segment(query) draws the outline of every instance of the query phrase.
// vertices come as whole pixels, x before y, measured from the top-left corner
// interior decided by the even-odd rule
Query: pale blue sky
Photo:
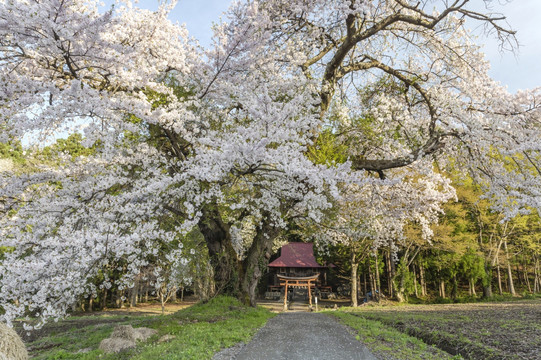
[[[514,92],[519,89],[526,89],[541,86],[541,0],[515,0],[508,4],[502,5],[507,0],[493,0],[492,11],[505,14],[512,28],[517,30],[517,35],[520,45],[518,52],[500,52],[496,41],[485,37],[478,39],[486,45],[484,50],[491,63],[490,75]],[[172,20],[185,23],[191,35],[200,41],[201,45],[209,45],[211,36],[211,24],[219,19],[221,13],[226,10],[231,2],[230,0],[179,0],[179,3],[171,15]],[[139,3],[142,8],[156,3],[156,0],[144,0]],[[477,9],[483,9],[483,0],[470,0]]]
[[[541,0],[491,0],[490,10],[498,13],[502,13],[506,16],[511,27],[517,31],[517,37],[520,44],[519,50],[514,52],[500,50],[496,40],[483,36],[478,39],[484,46],[484,51],[491,64],[490,75],[507,87],[512,92],[522,89],[527,89],[541,86]],[[171,20],[186,24],[191,36],[197,39],[204,46],[210,45],[211,33],[211,24],[218,21],[222,12],[226,10],[232,0],[179,0],[178,4],[170,16]],[[140,0],[139,6],[145,8],[155,8],[158,0]],[[471,5],[475,10],[486,11],[484,7],[484,0],[471,0]],[[105,0],[106,4],[111,4],[113,0]]]
[[[497,42],[493,39],[481,39],[485,44],[485,52],[492,65],[490,73],[492,77],[508,87],[511,92],[521,89],[529,89],[541,86],[541,0],[515,0],[506,4],[504,0],[493,0],[493,11],[502,13],[506,16],[511,28],[517,31],[517,37],[520,47],[516,53],[504,52],[499,51]],[[481,0],[472,0],[472,2],[478,2],[481,6]]]
[[[178,4],[169,17],[173,20],[177,20],[181,23],[185,23],[187,28],[192,36],[199,40],[202,45],[206,46],[210,44],[210,40],[212,35],[211,28],[212,23],[218,21],[222,13],[228,8],[231,1],[229,0],[179,0]]]

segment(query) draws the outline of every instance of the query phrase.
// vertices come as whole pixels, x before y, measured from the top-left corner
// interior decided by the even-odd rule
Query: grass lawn
[[[240,342],[248,342],[255,333],[274,314],[263,308],[244,307],[237,300],[227,297],[218,297],[204,304],[197,304],[170,315],[142,316],[103,315],[95,316],[72,317],[58,323],[46,326],[41,332],[41,336],[26,344],[33,359],[137,359],[143,360],[161,359],[210,359],[215,352]],[[121,324],[129,324],[135,327],[145,326],[158,330],[158,334],[133,349],[117,354],[106,354],[98,349],[99,343],[111,334],[115,326]],[[158,343],[158,339],[167,333],[177,337],[167,342]]]

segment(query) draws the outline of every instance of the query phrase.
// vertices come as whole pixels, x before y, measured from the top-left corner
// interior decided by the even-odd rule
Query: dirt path
[[[243,360],[271,359],[304,360],[327,359],[356,360],[372,360],[376,359],[348,330],[345,326],[340,324],[332,318],[323,314],[315,313],[282,313],[271,319],[255,336],[252,341],[244,346],[223,351],[215,356],[214,360],[230,359]]]

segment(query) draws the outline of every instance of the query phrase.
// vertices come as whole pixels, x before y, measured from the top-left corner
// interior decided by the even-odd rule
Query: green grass
[[[163,359],[209,359],[220,349],[232,346],[237,343],[249,341],[255,333],[273,314],[262,308],[243,307],[237,300],[227,297],[218,297],[204,304],[198,304],[171,315],[161,316],[141,316],[137,317],[115,316],[103,317],[103,324],[98,324],[77,328],[75,324],[89,320],[84,317],[68,320],[73,326],[59,326],[60,331],[53,330],[47,336],[27,345],[34,348],[41,346],[42,350],[32,351],[33,359],[80,359],[84,360],[97,359],[138,359],[142,360]],[[126,351],[119,354],[106,354],[98,349],[100,341],[108,337],[117,324],[129,324],[135,327],[145,326],[158,330],[158,334],[143,343],[139,343],[137,348]],[[161,343],[156,342],[160,337],[167,334],[173,335],[177,337],[169,342]],[[91,348],[91,352],[83,353],[77,353],[80,349]],[[113,320],[118,322],[109,323]]]
[[[356,339],[361,341],[374,353],[386,359],[390,358],[395,359],[422,360],[463,359],[459,356],[453,356],[433,346],[428,345],[421,340],[403,333],[378,321],[368,319],[353,313],[349,313],[344,311],[329,312],[334,316],[338,318],[342,323],[354,329],[357,333]]]

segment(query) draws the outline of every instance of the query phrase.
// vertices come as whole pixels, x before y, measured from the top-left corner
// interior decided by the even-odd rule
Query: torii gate
[[[310,309],[312,306],[311,286],[315,286],[315,281],[317,281],[319,274],[314,275],[306,277],[290,277],[277,274],[277,276],[280,281],[280,285],[285,286],[284,301],[284,311],[287,311],[287,295],[289,286],[303,288],[308,288],[309,299],[309,303]]]

